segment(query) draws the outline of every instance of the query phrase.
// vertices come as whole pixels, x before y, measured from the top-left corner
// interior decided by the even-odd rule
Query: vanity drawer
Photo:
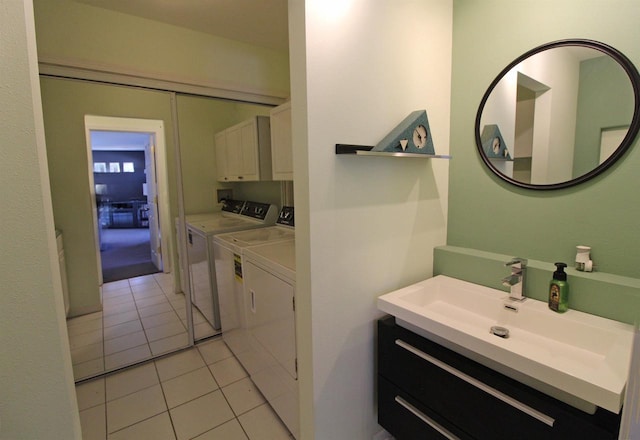
[[[434,440],[451,439],[472,440],[470,436],[459,430],[437,414],[433,413],[430,409],[414,399],[411,395],[401,390],[382,377],[378,377],[378,423],[389,432],[398,440],[409,439]]]
[[[433,342],[396,325],[394,318],[390,317],[379,321],[379,374],[401,390],[405,390],[412,398],[428,407],[434,414],[440,414],[455,426],[479,439],[565,439],[569,438],[592,439],[616,439],[620,417],[600,409],[592,416],[571,407]]]

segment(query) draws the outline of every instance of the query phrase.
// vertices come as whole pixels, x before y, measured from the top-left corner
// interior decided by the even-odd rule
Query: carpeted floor
[[[159,272],[158,268],[151,262],[151,256],[149,238],[149,229],[143,228],[136,228],[134,229],[103,229],[101,232],[101,252],[103,279],[105,283]]]

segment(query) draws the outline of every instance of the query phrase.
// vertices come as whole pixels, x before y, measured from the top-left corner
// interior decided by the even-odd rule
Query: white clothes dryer
[[[248,247],[243,250],[243,271],[247,321],[246,338],[247,350],[238,354],[237,358],[249,373],[252,380],[294,436],[299,439],[297,361],[295,321],[295,240],[287,240],[274,243]]]
[[[221,329],[218,305],[217,287],[213,255],[213,237],[217,234],[234,231],[259,228],[273,225],[277,216],[277,206],[268,204],[255,202],[228,201],[223,208],[223,212],[206,215],[200,214],[193,216],[187,216],[186,229],[188,271],[190,279],[192,304],[195,305],[212,327],[217,330]]]
[[[242,329],[246,329],[246,301],[244,297],[243,284],[242,256],[243,250],[253,246],[295,239],[294,220],[294,207],[283,207],[274,226],[251,230],[246,230],[216,235],[214,239],[214,255],[221,325],[224,340],[234,353],[244,350],[242,346]]]

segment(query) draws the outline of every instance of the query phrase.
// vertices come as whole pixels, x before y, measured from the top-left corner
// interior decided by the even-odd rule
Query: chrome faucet
[[[525,299],[525,276],[527,260],[522,258],[515,257],[504,264],[511,267],[511,274],[508,276],[502,279],[502,284],[507,287],[510,287],[510,291],[509,298],[513,300],[522,301]]]

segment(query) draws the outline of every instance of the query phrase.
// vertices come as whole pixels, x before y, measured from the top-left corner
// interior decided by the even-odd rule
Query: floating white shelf
[[[391,152],[387,151],[371,151],[375,148],[372,146],[355,145],[343,144],[336,144],[336,154],[349,154],[361,156],[371,156],[394,157],[420,158],[425,159],[437,158],[444,159],[450,159],[453,157],[449,155],[428,154],[418,153]]]

